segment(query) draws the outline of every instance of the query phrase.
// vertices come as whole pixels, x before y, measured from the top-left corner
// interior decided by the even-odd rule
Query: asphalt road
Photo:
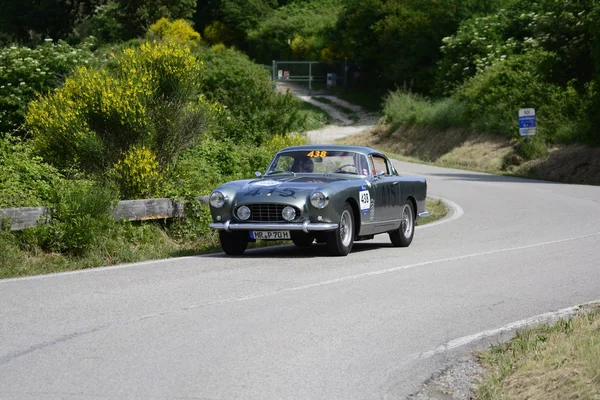
[[[441,196],[456,203],[454,220],[418,229],[413,244],[407,249],[391,248],[385,235],[374,241],[358,243],[349,257],[327,257],[322,246],[300,251],[291,246],[254,250],[237,259],[218,254],[0,282],[0,399],[138,398],[143,399],[228,399],[323,398],[356,399],[403,398],[419,389],[429,376],[475,346],[486,345],[490,340],[444,349],[453,340],[553,310],[600,299],[600,188],[531,181],[397,162],[398,171],[427,176],[430,194]]]

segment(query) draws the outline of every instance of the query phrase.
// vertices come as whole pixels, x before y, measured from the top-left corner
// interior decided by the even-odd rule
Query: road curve
[[[600,299],[600,188],[533,181],[422,165],[395,162],[399,172],[426,176],[430,193],[451,200],[460,206],[458,218],[417,230],[413,244],[408,249],[391,248],[386,237],[357,244],[349,257],[327,257],[324,247],[298,250],[292,246],[253,250],[238,259],[215,254],[48,276],[0,281],[0,399],[70,398],[211,399],[334,398],[353,399],[404,398],[417,390],[430,375],[478,344],[444,347],[445,343],[547,312]]]

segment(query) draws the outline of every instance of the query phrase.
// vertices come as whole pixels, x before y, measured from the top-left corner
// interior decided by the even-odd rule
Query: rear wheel
[[[299,247],[309,247],[314,241],[314,237],[310,235],[303,232],[291,232],[291,238],[294,244]]]
[[[399,228],[395,231],[389,232],[389,236],[393,246],[396,247],[408,247],[411,243],[413,239],[414,235],[414,228],[415,214],[412,202],[408,198],[402,209],[401,218],[401,223]]]
[[[248,245],[249,241],[249,237],[248,232],[242,231],[233,232],[219,231],[219,237],[222,250],[228,255],[242,255],[246,249]]]
[[[331,232],[329,232],[327,240],[328,249],[330,254],[336,256],[345,256],[352,250],[354,239],[354,220],[352,208],[348,203],[346,203],[340,217],[339,225],[337,229]]]

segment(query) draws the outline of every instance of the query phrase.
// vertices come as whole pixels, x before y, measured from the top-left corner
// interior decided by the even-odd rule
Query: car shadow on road
[[[281,245],[249,249],[240,257],[245,258],[301,258],[329,257],[326,244],[314,244],[309,247],[297,247],[293,245]],[[392,247],[390,243],[368,242],[359,242],[354,244],[350,255],[379,249]],[[232,257],[221,253],[201,256],[212,258],[223,258]]]

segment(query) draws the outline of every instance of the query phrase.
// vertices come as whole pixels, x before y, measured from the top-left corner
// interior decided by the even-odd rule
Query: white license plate
[[[283,240],[290,239],[290,232],[288,231],[253,231],[251,236],[255,239],[266,240]]]

